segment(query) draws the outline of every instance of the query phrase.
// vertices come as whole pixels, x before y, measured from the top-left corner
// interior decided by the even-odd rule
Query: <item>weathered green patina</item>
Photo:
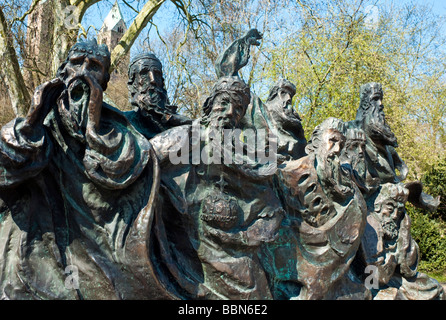
[[[70,51],[55,79],[43,84],[36,89],[27,117],[15,119],[0,129],[0,292],[2,299],[415,299],[446,299],[445,293],[438,282],[417,271],[419,256],[418,246],[410,234],[410,220],[404,209],[406,201],[434,211],[439,201],[424,193],[420,182],[403,183],[408,169],[397,153],[397,140],[385,120],[382,87],[376,83],[365,84],[360,90],[361,100],[356,120],[347,122],[332,117],[317,126],[307,143],[298,113],[290,107],[296,86],[283,78],[274,85],[266,102],[262,102],[239,76],[239,70],[248,63],[250,46],[259,44],[262,34],[254,28],[227,48],[216,61],[218,79],[204,105],[202,117],[193,121],[177,114],[175,107],[169,105],[160,62],[152,53],[136,57],[129,69],[130,100],[136,109],[124,113],[104,103],[102,97],[109,80],[110,54],[106,46],[90,41],[77,43]]]

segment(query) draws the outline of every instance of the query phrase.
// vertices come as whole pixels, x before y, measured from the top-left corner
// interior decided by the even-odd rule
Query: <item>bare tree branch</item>
[[[122,0],[125,5],[131,9],[136,13],[138,14],[140,12],[136,9],[126,1],[124,0]]]
[[[32,12],[33,12],[35,8],[39,3],[42,0],[33,0],[33,1],[31,5],[29,10],[27,11],[19,18],[14,19],[13,22],[17,21],[22,22],[23,22],[28,15]]]
[[[30,104],[31,99],[24,82],[23,76],[21,72],[18,60],[12,41],[9,28],[1,7],[0,8],[0,63],[5,80],[9,89],[8,91],[14,112],[18,116],[24,116]]]
[[[111,54],[111,62],[110,73],[114,70],[121,60],[129,51],[134,42],[141,32],[146,26],[156,12],[159,8],[166,0],[148,0],[134,20],[115,48],[113,50]]]

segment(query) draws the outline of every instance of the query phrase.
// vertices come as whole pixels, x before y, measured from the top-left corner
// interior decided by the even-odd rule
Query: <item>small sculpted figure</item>
[[[135,109],[125,113],[126,116],[139,132],[149,139],[153,138],[155,135],[172,127],[191,123],[190,119],[176,113],[177,107],[170,105],[165,86],[163,74],[162,65],[158,58],[154,54],[148,53],[144,53],[135,57],[129,66],[129,76],[128,85],[131,104]]]
[[[296,92],[295,85],[286,79],[279,79],[273,86],[270,91],[266,102],[263,102],[256,94],[251,93],[251,100],[245,116],[240,123],[240,127],[244,129],[251,129],[258,132],[262,130],[266,132],[277,140],[277,160],[278,164],[288,160],[296,160],[306,155],[305,148],[307,143],[302,126],[300,117],[294,109],[291,104],[292,99]]]
[[[282,162],[286,160],[298,159],[306,155],[305,148],[307,142],[305,138],[303,129],[301,124],[301,120],[299,116],[292,106],[291,102],[296,92],[296,86],[286,79],[280,79],[271,89],[268,97],[265,103],[259,103],[259,110],[261,115],[265,120],[268,129],[272,131],[277,136],[278,144],[278,163]],[[261,119],[256,121],[258,129],[263,127]]]
[[[402,181],[406,178],[408,170],[407,166],[394,149],[398,146],[396,137],[387,123],[385,118],[383,102],[383,93],[382,86],[378,83],[369,83],[362,86],[360,90],[360,105],[357,112],[356,120],[367,135],[366,152],[367,162],[373,178],[378,177],[381,183],[391,182],[394,183]],[[397,174],[396,169],[400,172]]]
[[[259,46],[260,44],[259,40],[262,39],[262,34],[256,29],[251,29],[242,37],[234,41],[217,59],[215,65],[217,76],[218,78],[226,76],[239,76],[238,72],[242,68],[248,63],[250,56],[250,46]]]
[[[420,256],[419,247],[410,234],[410,218],[405,211],[405,205],[408,199],[409,191],[402,183],[397,184],[387,183],[381,186],[374,202],[374,206],[367,217],[367,226],[362,241],[362,254],[366,265],[372,265],[376,267],[375,275],[378,286],[374,292],[374,299],[381,299],[385,298],[409,300],[422,300],[445,299],[444,290],[438,282],[417,271]]]

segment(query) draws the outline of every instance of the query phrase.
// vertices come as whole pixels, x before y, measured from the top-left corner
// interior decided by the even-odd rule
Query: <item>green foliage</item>
[[[419,246],[421,255],[421,261],[418,269],[423,272],[427,272],[442,271],[446,270],[446,223],[439,219],[432,219],[429,214],[421,210],[415,208],[411,205],[406,206],[407,211],[411,218],[412,222],[411,230],[412,236]]]
[[[411,229],[412,235],[419,245],[421,254],[421,259],[420,270],[427,272],[444,272],[446,268],[446,180],[446,157],[427,171],[422,180],[424,188],[423,191],[433,196],[440,196],[441,202],[437,212],[429,212],[415,208],[411,205],[407,205],[406,208],[412,220],[412,225]]]
[[[435,197],[440,195],[440,205],[436,212],[431,214],[435,218],[439,218],[444,221],[446,221],[446,157],[435,166],[434,166],[427,171],[424,175],[422,179],[423,187],[424,185],[425,192]]]
[[[335,117],[347,121],[354,120],[359,103],[359,89],[361,85],[370,82],[380,82],[384,90],[384,111],[388,122],[398,139],[399,147],[397,151],[410,168],[409,176],[413,179],[420,179],[423,173],[445,154],[446,90],[446,66],[443,62],[445,57],[445,37],[441,31],[445,22],[426,7],[414,5],[407,7],[379,5],[378,19],[370,25],[365,7],[372,2],[347,0],[335,1],[325,0],[323,5],[316,1],[296,1],[294,31],[280,43],[275,46],[265,48],[270,58],[264,67],[262,79],[269,79],[270,85],[280,77],[284,77],[296,84],[297,90],[294,100],[295,107],[303,120],[304,129],[308,139],[316,125],[329,117]]]

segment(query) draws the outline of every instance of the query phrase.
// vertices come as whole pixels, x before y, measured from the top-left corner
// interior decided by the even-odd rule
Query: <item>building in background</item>
[[[119,42],[126,31],[127,27],[118,3],[116,0],[113,6],[105,19],[101,28],[98,34],[98,43],[102,44],[106,44],[112,53],[113,50]],[[121,61],[113,73],[112,78],[116,76],[117,74],[126,75],[128,69],[130,58],[129,52]]]
[[[122,58],[120,62],[112,73],[108,87],[104,94],[104,100],[108,103],[122,110],[127,110],[131,109],[128,97],[127,80],[128,82],[128,69],[130,61],[130,52]],[[104,20],[103,24],[97,36],[98,43],[107,45],[111,53],[128,29],[125,22],[117,0]]]

